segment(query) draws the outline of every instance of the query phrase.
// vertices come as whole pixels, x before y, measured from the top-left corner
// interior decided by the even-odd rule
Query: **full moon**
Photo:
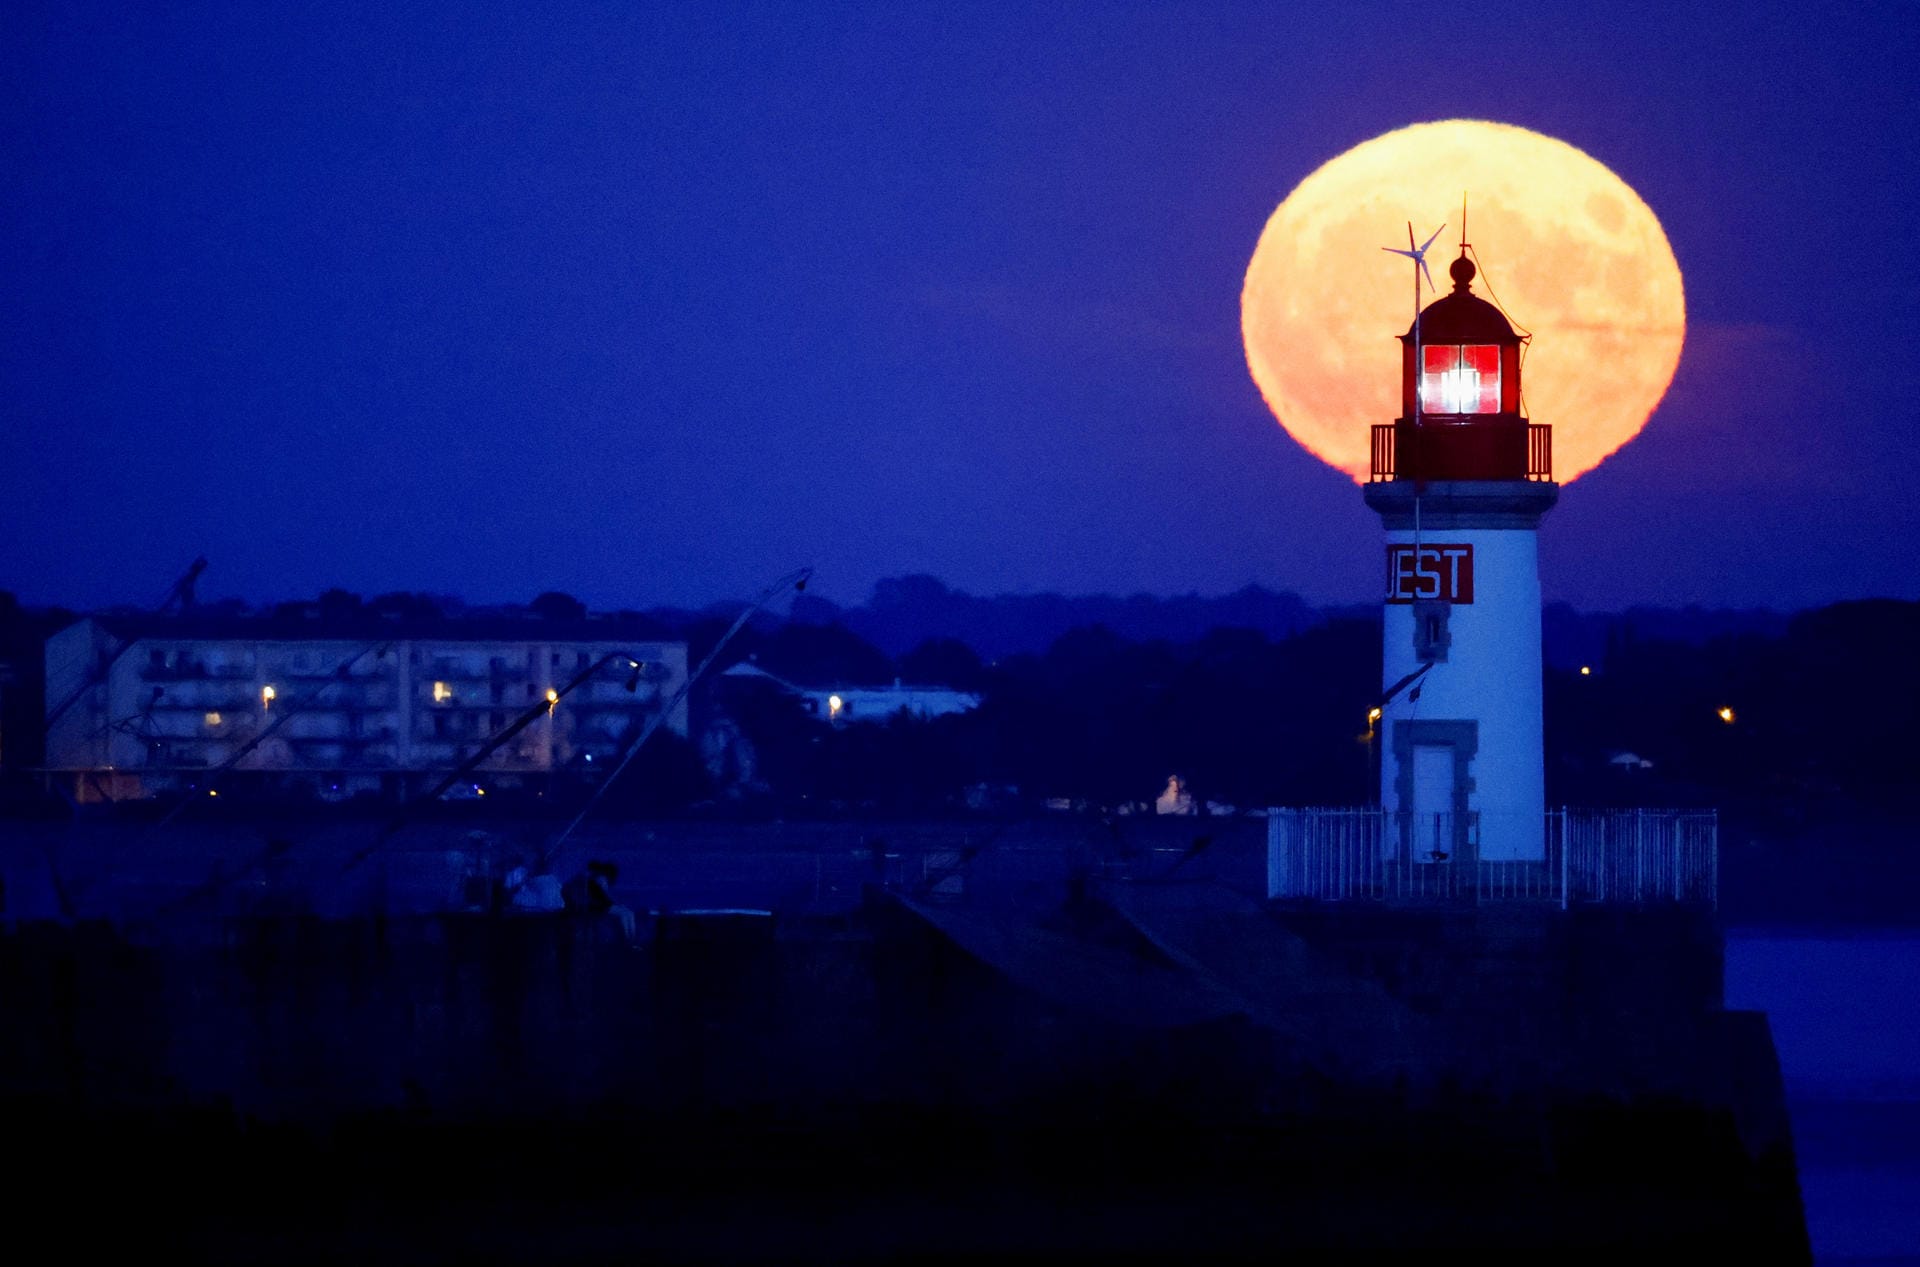
[[[1467,197],[1467,234],[1481,268],[1474,293],[1499,303],[1517,327],[1534,335],[1522,365],[1523,406],[1533,422],[1552,425],[1554,477],[1564,484],[1592,469],[1637,434],[1665,393],[1679,362],[1686,327],[1682,278],[1670,245],[1654,213],[1632,188],[1596,159],[1564,142],[1522,128],[1484,121],[1455,120],[1410,126],[1361,143],[1312,172],[1279,204],[1262,232],[1246,274],[1242,297],[1243,338],[1250,371],[1269,407],[1288,433],[1322,460],[1364,482],[1368,477],[1370,425],[1391,422],[1400,411],[1400,349],[1396,340],[1412,323],[1412,263],[1379,248],[1404,245],[1409,220],[1421,242],[1446,222],[1428,263],[1445,294],[1448,262],[1458,253],[1462,196]],[[1423,306],[1439,295],[1423,290]]]

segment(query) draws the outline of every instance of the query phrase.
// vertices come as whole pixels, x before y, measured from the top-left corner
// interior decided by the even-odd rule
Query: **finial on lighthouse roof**
[[[1457,291],[1469,290],[1477,272],[1474,262],[1464,253],[1450,265],[1449,272]]]

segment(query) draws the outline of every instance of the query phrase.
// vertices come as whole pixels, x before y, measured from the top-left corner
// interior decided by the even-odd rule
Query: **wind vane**
[[[1380,249],[1412,259],[1415,265],[1415,312],[1416,322],[1419,314],[1420,276],[1425,273],[1428,286],[1436,289],[1425,259],[1427,251],[1445,228],[1445,223],[1422,244],[1415,246],[1414,230],[1408,221],[1409,249],[1386,247]]]

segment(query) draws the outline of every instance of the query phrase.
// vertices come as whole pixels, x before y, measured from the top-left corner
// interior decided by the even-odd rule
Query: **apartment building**
[[[367,610],[324,615],[310,608],[264,616],[223,614],[103,615],[86,617],[50,637],[45,646],[47,721],[45,768],[80,801],[121,800],[228,782],[342,799],[371,792],[397,798],[418,792],[456,768],[528,710],[545,711],[476,768],[471,794],[530,785],[566,772],[591,776],[596,762],[605,768],[671,703],[663,726],[686,735],[687,705],[675,702],[688,673],[686,644],[647,637],[648,626],[611,616],[556,621],[523,611],[434,619]]]

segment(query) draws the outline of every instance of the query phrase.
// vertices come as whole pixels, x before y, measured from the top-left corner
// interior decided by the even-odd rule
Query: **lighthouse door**
[[[1416,744],[1412,750],[1412,811],[1408,834],[1410,856],[1414,862],[1427,863],[1445,861],[1454,851],[1455,750],[1452,745]]]

